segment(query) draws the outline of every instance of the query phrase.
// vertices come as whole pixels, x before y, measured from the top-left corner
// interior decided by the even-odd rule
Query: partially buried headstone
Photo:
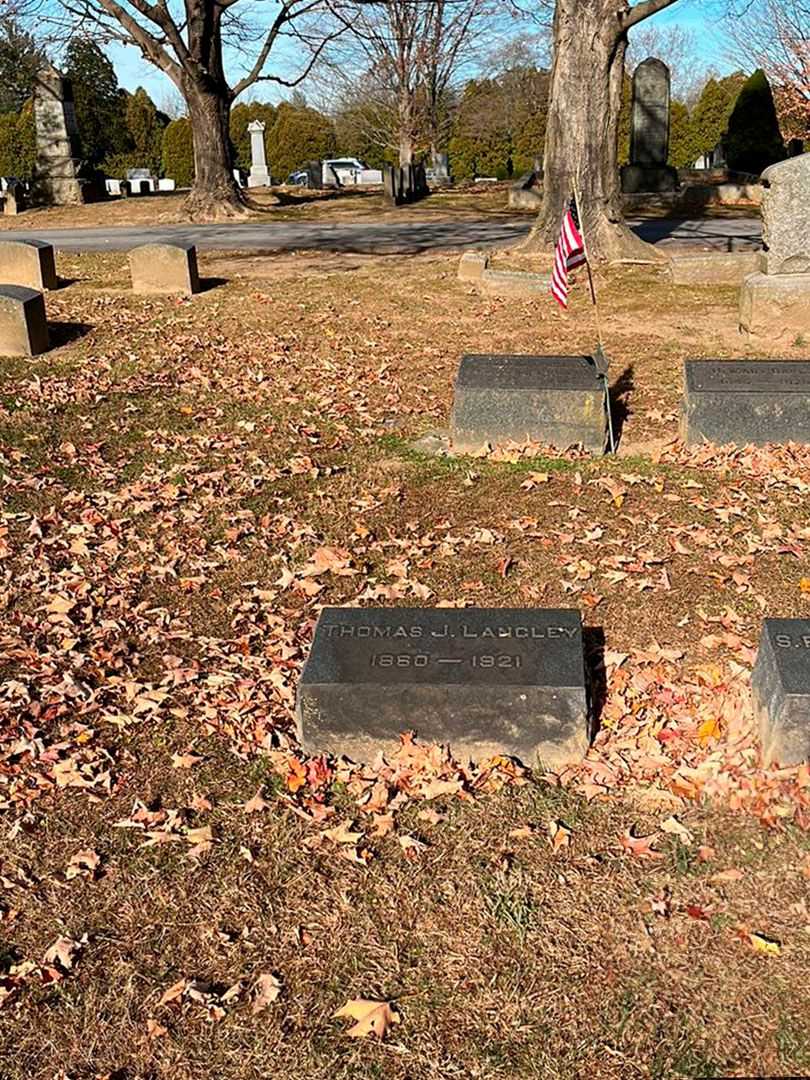
[[[508,443],[549,445],[562,449],[579,444],[591,452],[603,453],[607,442],[607,420],[604,385],[591,358],[583,356],[558,357],[519,355],[469,355],[462,358],[455,384],[451,426],[451,444],[455,453],[473,453],[487,445],[494,447]]]
[[[684,364],[684,395],[682,407],[681,433],[688,445],[706,441],[720,445],[730,443],[738,445],[789,442],[810,443],[810,361],[741,361],[687,360]]]
[[[297,702],[299,737],[308,751],[344,754],[356,760],[370,760],[381,750],[392,750],[400,733],[413,729],[422,740],[449,744],[455,756],[481,760],[497,754],[515,755],[529,765],[557,765],[580,758],[587,748],[590,736],[580,613],[572,610],[464,609],[359,609],[325,608],[319,617],[312,648],[299,682]]]
[[[0,241],[0,282],[25,286],[32,289],[41,290],[55,289],[58,285],[53,246],[47,242],[35,240],[27,241]]]
[[[32,356],[46,351],[49,343],[45,306],[42,293],[32,289],[16,285],[0,285],[0,356]]]
[[[188,243],[158,243],[145,245],[131,250],[129,254],[133,291],[138,293],[191,295],[200,291],[200,286],[195,245]]]
[[[752,687],[755,718],[759,725],[763,754],[766,764],[776,760],[784,766],[810,760],[810,620],[769,618],[764,621],[757,659],[752,676]]]

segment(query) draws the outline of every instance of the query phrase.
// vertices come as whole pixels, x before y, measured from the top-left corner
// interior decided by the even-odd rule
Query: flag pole
[[[577,182],[573,179],[573,191],[579,225],[579,229],[583,245],[583,252],[587,269],[590,291],[595,317],[599,352],[603,361],[607,361],[603,343],[599,306],[587,243],[583,217],[581,207]],[[608,420],[609,438],[611,453],[615,452],[615,444],[610,401],[607,369],[600,371],[597,364],[597,369],[603,381],[604,386],[605,406]]]

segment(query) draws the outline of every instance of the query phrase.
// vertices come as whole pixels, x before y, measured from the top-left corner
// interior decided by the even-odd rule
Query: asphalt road
[[[50,242],[56,249],[70,251],[119,251],[150,242],[192,242],[201,250],[247,250],[261,252],[305,250],[371,254],[410,254],[507,245],[519,242],[531,228],[531,218],[443,221],[323,224],[312,221],[199,225],[168,225],[149,227],[87,228],[0,231],[0,239],[37,239]],[[760,219],[752,218],[711,219],[632,220],[631,225],[642,238],[669,248],[696,247],[730,251],[760,246]]]

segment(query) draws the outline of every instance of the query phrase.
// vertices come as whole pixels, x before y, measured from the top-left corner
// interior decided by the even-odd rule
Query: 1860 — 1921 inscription
[[[481,760],[496,754],[514,755],[529,765],[567,763],[582,756],[590,742],[581,621],[579,611],[530,609],[367,609],[325,608],[320,614],[310,655],[299,682],[297,706],[300,741],[310,751],[343,754],[356,760],[370,760],[381,750],[392,750],[401,731],[414,730],[425,741],[449,743],[456,756]]]
[[[810,443],[810,361],[777,361],[769,360],[747,361],[690,361],[684,364],[684,394],[682,412],[682,434],[688,445],[707,441],[719,445],[730,443],[739,445],[789,442]]]
[[[810,620],[769,618],[764,621],[757,659],[752,676],[754,711],[759,727],[764,759],[768,763],[777,759],[783,766],[810,760]]]

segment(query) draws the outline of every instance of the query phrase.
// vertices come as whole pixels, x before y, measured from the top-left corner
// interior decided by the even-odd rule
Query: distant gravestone
[[[39,71],[35,80],[33,97],[36,134],[36,157],[33,190],[35,200],[46,205],[78,205],[84,202],[77,169],[80,152],[77,123],[70,80],[64,79],[52,66],[48,65]]]
[[[789,442],[810,443],[810,361],[737,360],[729,361],[684,361],[684,395],[682,409],[682,434],[688,445],[706,441],[719,445],[730,443],[737,445]]]
[[[248,188],[270,186],[271,178],[267,167],[264,134],[266,125],[263,121],[255,119],[248,124],[247,129],[250,135],[251,145],[251,166],[247,182]]]
[[[24,286],[39,291],[55,289],[58,285],[53,246],[47,242],[35,240],[22,241],[0,240],[0,282]]]
[[[475,452],[488,444],[493,447],[507,443],[534,443],[550,445],[562,449],[578,444],[593,452],[604,453],[607,441],[607,420],[604,385],[592,360],[586,356],[469,355],[462,358],[455,384],[450,437],[453,451],[459,453]]]
[[[630,164],[622,168],[622,189],[627,193],[673,191],[678,185],[677,171],[668,165],[670,120],[670,73],[667,65],[657,58],[648,58],[636,67],[633,79]]]
[[[758,722],[765,764],[777,760],[783,765],[791,765],[810,760],[810,620],[769,618],[764,621],[756,663],[752,675],[752,689],[755,718]]]
[[[137,293],[156,294],[174,294],[191,295],[200,291],[200,285],[195,246],[190,243],[156,243],[141,246],[131,250],[129,256],[133,291]]]
[[[25,194],[23,186],[19,181],[12,180],[6,185],[3,206],[3,211],[6,216],[17,216],[25,207]]]
[[[49,340],[45,307],[42,293],[24,286],[12,285],[0,285],[0,356],[33,356],[48,350]]]
[[[588,712],[580,612],[570,610],[464,609],[325,609],[320,614],[310,654],[299,682],[297,708],[300,741],[309,751],[344,754],[357,760],[371,760],[380,750],[393,749],[399,734],[412,729],[424,740],[449,743],[456,756],[481,760],[497,754],[515,755],[531,766],[539,761],[553,766],[581,758],[589,743]]]

